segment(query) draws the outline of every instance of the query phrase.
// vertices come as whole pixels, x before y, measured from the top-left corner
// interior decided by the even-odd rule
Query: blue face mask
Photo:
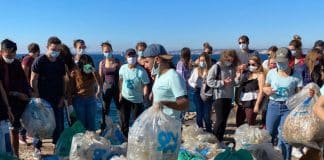
[[[54,58],[57,58],[58,57],[60,53],[56,51],[51,51],[50,56]]]
[[[277,62],[277,67],[278,69],[283,71],[287,69],[288,67],[288,63],[286,62]]]
[[[205,68],[206,67],[206,63],[204,62],[200,62],[199,65],[201,68]]]
[[[107,53],[105,52],[103,53],[105,58],[112,58],[112,53],[110,52]]]

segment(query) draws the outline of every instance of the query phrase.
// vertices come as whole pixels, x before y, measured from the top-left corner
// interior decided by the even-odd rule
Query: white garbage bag
[[[245,125],[242,125],[238,128],[237,128],[235,132],[234,137],[236,144],[236,150],[242,149],[246,149],[246,147],[247,147],[254,144],[258,144],[267,143],[271,142],[271,137],[268,131],[267,131],[263,129],[259,129],[258,127],[254,126],[250,126],[247,124],[243,124]]]

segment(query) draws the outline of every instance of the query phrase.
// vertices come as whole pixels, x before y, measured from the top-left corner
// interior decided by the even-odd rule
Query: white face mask
[[[319,65],[320,63],[320,61],[318,60],[316,60],[315,65]]]
[[[136,63],[136,57],[128,57],[127,59],[127,63],[129,64],[133,64],[132,65]]]
[[[85,54],[85,49],[80,49],[79,51],[78,49],[76,53],[80,55]]]
[[[247,49],[247,44],[243,43],[241,44],[239,44],[239,46],[241,50],[246,49]]]
[[[232,65],[232,62],[225,61],[224,64],[224,65],[229,67],[230,66]]]
[[[154,75],[152,76],[159,74],[160,70],[160,65],[159,63],[158,65],[154,59],[153,67],[151,71],[151,75]]]
[[[291,51],[292,56],[295,56],[296,55],[296,51],[294,50]]]
[[[54,58],[57,58],[59,56],[60,52],[55,51],[51,51],[50,56]]]
[[[254,66],[249,66],[249,70],[250,72],[254,72],[258,67]]]
[[[4,57],[6,56],[2,56],[4,61],[8,64],[9,64],[13,63],[14,59],[13,57],[12,59],[8,58]]]

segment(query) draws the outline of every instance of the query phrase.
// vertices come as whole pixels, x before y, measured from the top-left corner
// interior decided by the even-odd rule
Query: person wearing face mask
[[[181,54],[180,57],[181,57],[178,63],[177,62],[176,70],[186,82],[187,82],[190,76],[191,70],[191,52],[189,48],[186,47],[181,50]],[[185,86],[188,88],[188,85]]]
[[[6,39],[1,42],[0,73],[1,73],[0,78],[2,81],[4,90],[6,93],[8,101],[8,105],[12,107],[11,110],[13,117],[9,117],[10,119],[10,123],[9,128],[10,132],[11,147],[15,156],[19,157],[19,131],[21,128],[20,118],[23,113],[31,95],[31,90],[24,72],[19,61],[16,57],[17,44],[10,40]],[[7,107],[2,111],[2,106],[0,112],[5,113],[9,113],[9,108]],[[4,120],[3,114],[1,114],[1,120]]]
[[[272,137],[272,142],[274,145],[274,141],[278,135],[278,145],[282,152],[283,156],[285,160],[290,160],[291,158],[292,147],[284,140],[281,134],[282,127],[286,118],[290,111],[286,105],[286,101],[293,95],[299,91],[303,85],[302,83],[302,79],[301,75],[297,72],[295,72],[295,69],[289,67],[289,61],[292,59],[291,52],[288,48],[279,48],[276,53],[277,68],[270,70],[266,76],[265,87],[263,87],[263,92],[271,98],[268,104],[267,116],[266,123],[266,128],[269,132]],[[314,90],[309,91],[311,98],[314,94]]]
[[[144,63],[143,59],[142,55],[143,57],[143,51],[147,48],[147,44],[144,42],[138,42],[135,47],[135,48],[137,52],[138,57],[137,60],[138,64],[139,64],[143,67],[144,67]]]
[[[294,39],[290,41],[289,45],[288,47],[291,52],[292,56],[292,58],[289,62],[289,67],[293,68],[295,72],[298,72],[302,77],[303,85],[305,85],[308,83],[309,83],[307,72],[307,67],[305,63],[305,56],[302,51],[302,44],[301,39],[297,39],[297,37],[294,37]]]
[[[278,48],[275,46],[270,46],[272,47],[268,48],[267,53],[268,56],[266,60],[263,61],[262,66],[264,70],[269,70],[268,66],[270,57],[272,56],[270,55],[274,55]]]
[[[322,86],[323,85],[323,81],[322,74],[323,74],[322,69],[322,57],[321,50],[315,48],[315,49],[310,50],[307,55],[305,59],[305,65],[306,63],[308,73],[307,74],[309,78],[308,77],[308,82],[313,82],[317,84],[318,86]]]
[[[21,63],[22,65],[22,67],[29,82],[30,79],[31,73],[31,67],[33,62],[40,54],[40,49],[38,44],[36,43],[32,43],[28,45],[28,51],[29,51],[28,55],[23,58]]]
[[[237,72],[236,79],[237,82],[240,87],[240,99],[238,109],[237,108],[236,121],[237,127],[238,127],[244,123],[245,119],[247,119],[248,124],[251,125],[255,125],[256,117],[258,113],[261,108],[261,103],[263,98],[263,94],[262,89],[264,84],[265,78],[260,58],[257,56],[251,56],[249,59],[248,67],[248,71],[244,71],[243,73]]]
[[[216,121],[214,127],[213,133],[218,139],[221,143],[223,141],[225,132],[226,124],[230,111],[232,108],[232,98],[234,95],[234,86],[235,82],[234,80],[236,71],[235,70],[239,63],[240,63],[235,50],[224,50],[221,54],[220,60],[210,68],[207,78],[207,85],[214,89],[213,94],[214,101],[213,106],[215,107],[216,115]]]
[[[203,121],[204,119],[206,130],[206,131],[211,133],[212,131],[211,111],[212,103],[212,99],[202,99],[200,95],[202,84],[206,82],[207,74],[208,76],[208,71],[211,66],[211,61],[210,57],[207,52],[203,52],[199,57],[199,66],[194,69],[188,81],[189,86],[193,88],[194,88],[194,100],[193,100],[195,104],[197,116],[196,118],[196,122],[199,128],[204,128]]]
[[[75,50],[75,53],[74,60],[76,64],[79,60],[81,55],[86,53],[85,50],[86,50],[86,46],[84,40],[80,39],[75,40],[73,41],[73,45]]]
[[[143,111],[143,101],[148,98],[148,88],[147,86],[150,82],[146,71],[141,66],[137,64],[137,52],[133,49],[128,49],[126,52],[126,56],[127,64],[122,65],[119,71],[119,79],[120,95],[119,99],[120,105],[120,111],[121,129],[126,138],[128,136],[129,126],[131,114],[133,112],[134,121]]]
[[[70,85],[73,86],[71,92],[71,97],[74,109],[76,114],[76,118],[81,121],[86,130],[95,131],[96,121],[96,109],[97,103],[96,99],[98,99],[100,95],[101,91],[101,84],[100,80],[99,75],[95,70],[94,64],[92,58],[88,55],[84,54],[81,55],[78,63],[78,67],[72,70],[71,74]],[[98,89],[96,90],[95,85]]]
[[[63,59],[59,57],[60,53],[58,52],[61,41],[58,37],[49,37],[47,44],[47,50],[45,54],[37,58],[34,62],[32,66],[32,71],[30,83],[34,93],[33,93],[35,98],[41,98],[45,100],[50,103],[53,109],[55,117],[56,127],[53,134],[53,144],[57,144],[56,143],[59,137],[64,128],[64,118],[63,109],[66,90],[65,92],[65,79],[67,79],[67,68],[65,64]],[[41,143],[40,139],[34,136],[34,142],[33,142],[35,149],[34,156],[39,158],[40,153]]]
[[[103,93],[102,98],[104,103],[103,106],[103,116],[108,115],[109,115],[111,102],[114,100],[115,105],[118,111],[120,109],[119,98],[119,93],[120,95],[119,88],[119,70],[120,66],[117,60],[114,58],[113,53],[112,45],[107,41],[101,44],[101,49],[104,57],[102,61],[100,61],[99,66],[99,71],[100,79],[102,82],[102,89]],[[104,129],[105,127],[103,122],[101,128]]]
[[[259,55],[258,51],[254,50],[251,50],[249,47],[249,40],[248,36],[244,35],[243,35],[239,37],[238,42],[240,50],[237,53],[237,55],[239,59],[241,64],[238,69],[239,69],[241,73],[245,70],[247,69],[247,67],[248,61],[250,56],[254,55],[259,56]]]

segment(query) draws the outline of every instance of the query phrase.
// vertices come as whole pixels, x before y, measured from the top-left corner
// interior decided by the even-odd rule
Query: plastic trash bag
[[[316,149],[320,149],[323,147],[324,143],[324,121],[320,120],[315,114],[311,105],[313,100],[315,99],[309,98],[308,99],[291,111],[287,117],[284,123],[282,131],[283,138],[289,143],[293,145],[305,145]]]
[[[4,153],[0,152],[0,160],[20,160],[18,158],[9,153]]]
[[[270,143],[261,143],[263,144],[258,144],[252,145],[246,148],[249,152],[250,151],[253,156],[255,160],[282,160],[283,158],[281,153],[274,150],[273,145]]]
[[[29,103],[26,108],[26,109],[22,115],[21,120],[22,125],[27,131],[29,135],[33,136],[37,136],[41,138],[48,138],[52,137],[52,135],[56,127],[55,118],[53,110],[50,104],[46,101],[42,99],[38,98],[33,98]]]
[[[70,151],[71,147],[72,141],[73,136],[78,133],[83,133],[85,132],[85,128],[84,127],[80,121],[76,121],[71,127],[64,129],[64,130],[61,134],[57,142],[55,150],[55,155],[57,155],[61,157],[65,157],[69,156]]]
[[[286,102],[287,107],[291,110],[292,110],[301,104],[303,104],[304,101],[309,98],[309,89],[313,89],[315,90],[315,94],[313,98],[315,100],[309,105],[313,106],[314,104],[320,96],[321,95],[319,86],[317,84],[313,83],[309,83],[299,92],[290,97]]]
[[[181,149],[178,156],[178,160],[204,160],[206,159],[198,155],[196,155],[184,149]]]
[[[71,149],[69,158],[75,160],[96,160],[107,159],[107,157],[109,157],[111,151],[110,150],[110,143],[104,138],[97,135],[93,132],[88,131],[84,133],[78,133],[73,136]]]
[[[180,147],[181,137],[181,124],[180,120],[178,120],[165,114],[162,110],[160,104],[154,102],[153,106],[144,111],[136,120],[133,125],[130,129],[128,139],[127,159],[132,160],[172,160],[178,158],[178,152]]]
[[[237,128],[235,132],[234,137],[236,144],[236,149],[244,149],[249,146],[254,144],[258,144],[267,143],[271,142],[271,137],[267,130],[262,129],[258,129],[260,128],[253,126],[249,126],[248,124],[244,124]]]
[[[127,158],[123,156],[115,156],[110,159],[111,160],[127,160]]]
[[[228,148],[225,152],[221,153],[220,154],[216,156],[214,160],[253,160],[253,157],[251,153],[247,150],[241,149],[237,151],[232,151],[232,150]]]
[[[10,141],[9,128],[9,124],[8,126],[9,121],[3,120],[1,121],[0,122],[0,154],[5,153],[12,153],[11,145]]]
[[[100,136],[104,137],[108,140],[109,140],[112,145],[119,145],[123,144],[126,140],[126,139],[121,130],[118,126],[114,124],[112,120],[107,115],[105,119],[106,127],[103,132],[102,132]]]

